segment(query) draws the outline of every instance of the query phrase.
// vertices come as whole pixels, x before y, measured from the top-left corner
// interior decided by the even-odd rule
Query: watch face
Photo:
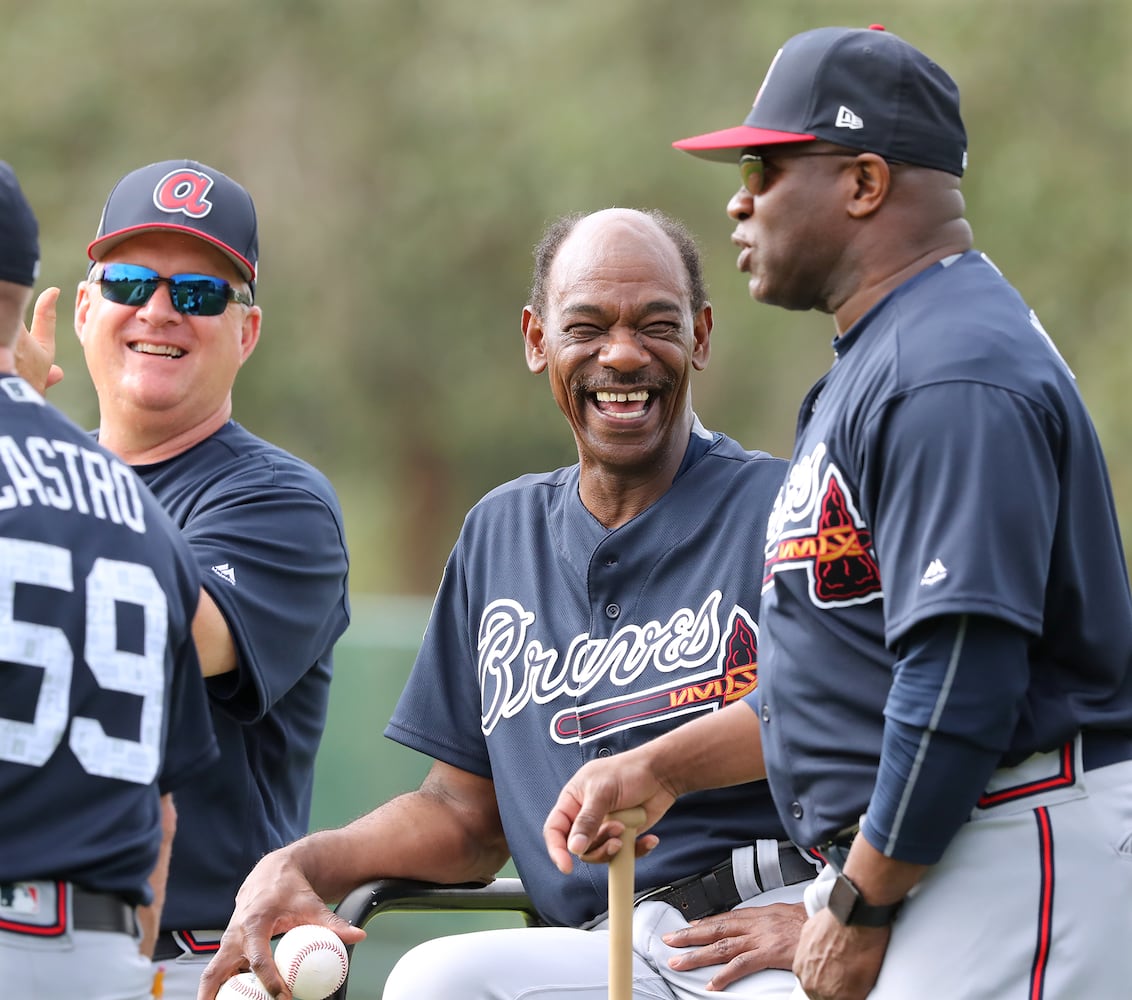
[[[842,923],[847,925],[852,923],[852,918],[855,910],[860,901],[860,894],[855,885],[842,873],[838,873],[829,898],[828,907],[833,915]]]
[[[828,909],[844,925],[876,927],[884,927],[889,925],[895,917],[902,904],[902,900],[895,903],[882,905],[870,905],[864,902],[858,889],[850,879],[842,873],[838,874],[829,898]]]

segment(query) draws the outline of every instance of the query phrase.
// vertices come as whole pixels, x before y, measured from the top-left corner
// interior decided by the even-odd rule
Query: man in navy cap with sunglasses
[[[213,764],[218,755],[191,629],[200,594],[200,574],[185,541],[166,513],[123,463],[51,406],[16,371],[16,345],[39,266],[37,222],[9,165],[0,162],[0,500],[0,982],[3,996],[53,1000],[74,995],[142,1000],[152,994],[151,960],[173,826],[172,793]]]
[[[834,316],[836,362],[803,401],[791,465],[768,524],[763,588],[760,684],[743,702],[609,761],[589,763],[566,787],[547,824],[547,845],[560,864],[597,849],[600,818],[612,809],[647,804],[653,821],[678,792],[711,786],[710,760],[725,747],[746,746],[747,779],[766,773],[787,833],[831,862],[805,894],[809,915],[793,965],[806,995],[817,1000],[956,998],[1072,1000],[1127,995],[1132,973],[1132,598],[1105,459],[1074,377],[1031,308],[973,243],[959,186],[968,157],[956,83],[929,57],[885,30],[822,28],[794,36],[777,52],[744,124],[679,141],[676,148],[739,168],[742,183],[728,205],[739,262],[755,301]]]
[[[201,572],[202,590],[193,629],[221,754],[221,762],[178,792],[179,815],[166,900],[155,956],[166,1000],[189,1000],[232,912],[235,893],[258,858],[307,832],[315,757],[326,718],[334,643],[348,625],[347,556],[340,505],[328,479],[307,463],[252,434],[232,419],[234,379],[260,340],[261,310],[254,300],[258,251],[257,215],[249,192],[223,172],[191,160],[172,160],[146,165],[124,176],[111,191],[88,254],[93,264],[77,291],[75,326],[100,403],[99,441],[135,469],[180,527]]]

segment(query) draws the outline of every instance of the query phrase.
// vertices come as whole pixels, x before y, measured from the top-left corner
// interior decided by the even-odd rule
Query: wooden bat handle
[[[646,813],[642,807],[611,812],[609,819],[624,823],[625,829],[622,838],[622,847],[610,862],[608,887],[610,944],[609,957],[609,1000],[632,1000],[632,925],[634,882],[635,844],[637,830],[645,823]]]

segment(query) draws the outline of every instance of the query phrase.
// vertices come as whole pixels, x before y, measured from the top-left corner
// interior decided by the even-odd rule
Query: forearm
[[[732,786],[766,778],[758,717],[746,701],[739,701],[721,710],[681,726],[633,751],[644,754],[655,776],[677,796],[705,789]]]
[[[137,915],[142,934],[139,951],[146,957],[151,959],[160,927],[160,921],[165,899],[172,845],[176,827],[176,812],[171,794],[165,794],[161,798],[162,837],[156,864],[148,880],[153,893],[153,903],[138,908]]]
[[[323,900],[336,900],[358,884],[380,877],[400,877],[447,883],[490,881],[510,856],[498,819],[487,819],[461,807],[426,781],[422,788],[394,799],[341,829],[317,832],[277,852],[279,860],[294,866]]]

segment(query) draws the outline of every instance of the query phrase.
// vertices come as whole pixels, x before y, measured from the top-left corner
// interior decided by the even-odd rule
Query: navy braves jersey
[[[697,427],[680,475],[657,503],[614,531],[604,528],[579,500],[579,466],[526,476],[493,490],[470,511],[448,563],[417,660],[385,735],[430,756],[493,781],[505,833],[519,874],[543,917],[557,924],[578,926],[607,908],[606,865],[579,865],[566,877],[549,862],[540,828],[561,787],[585,761],[623,751],[745,694],[758,681],[757,616],[762,564],[763,526],[785,469],[784,461],[744,450],[732,440]],[[662,844],[636,865],[637,886],[655,887],[708,869],[754,839],[784,837],[765,782],[681,797],[655,829]]]
[[[231,915],[235,894],[248,872],[263,855],[307,833],[315,758],[325,722],[332,671],[332,647],[348,625],[347,556],[341,511],[331,483],[314,468],[231,421],[204,441],[169,461],[135,468],[181,529],[201,572],[203,585],[223,613],[238,650],[238,670],[206,679],[221,763],[185,787],[177,797],[178,822],[162,926],[166,929],[223,928]]]
[[[133,473],[16,376],[0,376],[0,808],[0,882],[46,879],[71,881],[142,904],[152,899],[147,880],[155,864],[161,839],[159,795],[179,788],[218,755],[190,625],[199,599],[199,577],[190,553],[166,514]]]
[[[1105,460],[1072,374],[1031,310],[984,255],[970,251],[928,268],[877,304],[835,343],[837,361],[802,405],[793,460],[767,529],[762,682],[757,696],[769,779],[791,837],[808,847],[826,842],[884,803],[884,817],[862,827],[873,846],[901,859],[932,862],[975,803],[990,770],[1062,744],[1084,729],[1132,730],[1132,602]],[[953,814],[935,816],[944,844],[903,844],[900,810],[930,810],[937,799]],[[952,631],[956,658],[932,675],[909,666],[933,639],[933,627]],[[985,654],[1014,635],[1017,660]],[[895,729],[903,733],[906,759],[896,759]]]

